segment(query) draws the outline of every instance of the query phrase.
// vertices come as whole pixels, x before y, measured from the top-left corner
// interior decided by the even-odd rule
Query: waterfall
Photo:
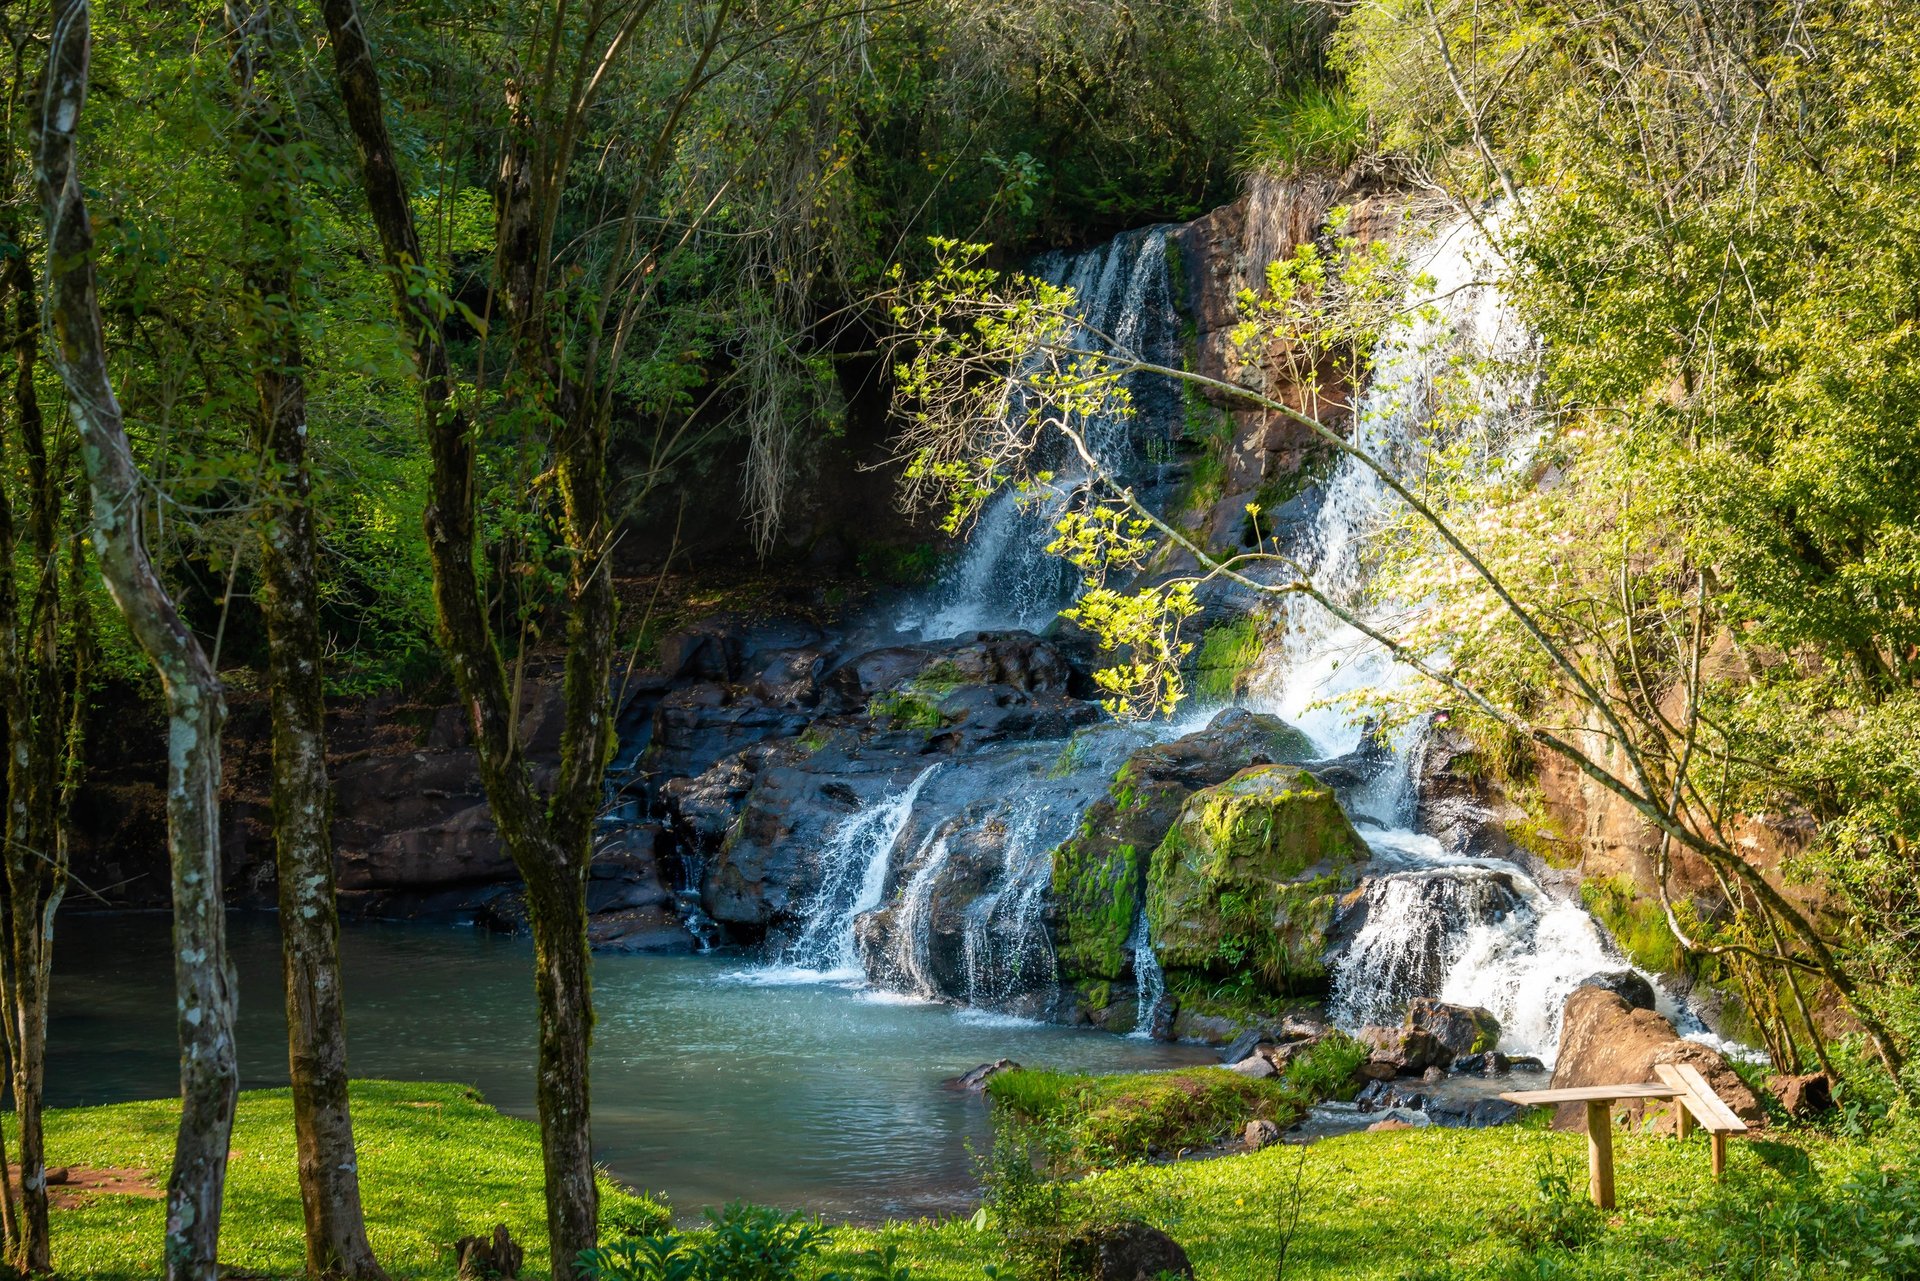
[[[882,900],[891,853],[926,784],[941,767],[936,764],[922,771],[904,789],[888,793],[848,818],[835,831],[822,854],[819,889],[803,908],[801,931],[782,952],[781,964],[802,977],[859,978],[863,973],[856,935],[857,918],[877,908]]]
[[[1394,737],[1394,765],[1346,803],[1374,855],[1363,924],[1335,959],[1331,1014],[1344,1027],[1397,1022],[1411,998],[1423,996],[1488,1008],[1502,1020],[1504,1048],[1551,1058],[1557,1049],[1560,1008],[1577,982],[1596,972],[1627,968],[1591,917],[1576,904],[1550,895],[1516,863],[1451,854],[1435,840],[1412,830],[1419,792],[1414,770],[1425,725],[1414,725]],[[1436,232],[1402,311],[1409,319],[1384,336],[1374,352],[1372,381],[1358,403],[1352,440],[1402,477],[1417,475],[1433,443],[1474,445],[1477,465],[1488,474],[1516,465],[1532,447],[1524,413],[1533,389],[1528,358],[1535,342],[1490,280],[1497,258],[1480,225],[1462,218]],[[1354,750],[1368,727],[1342,698],[1408,679],[1381,648],[1314,601],[1294,596],[1279,613],[1281,640],[1265,657],[1248,702],[1299,725],[1329,756]],[[1375,600],[1372,576],[1402,507],[1373,469],[1343,454],[1328,477],[1313,521],[1288,551],[1307,566],[1320,589],[1355,613],[1383,617],[1419,603]]]
[[[896,625],[923,640],[943,639],[978,630],[1041,630],[1076,596],[1080,577],[1060,558],[1047,554],[1064,499],[1048,501],[1004,490],[988,501],[962,550],[928,593],[911,604]],[[1124,234],[1100,246],[1076,254],[1047,254],[1031,266],[1031,275],[1074,290],[1083,324],[1074,341],[1165,362],[1178,351],[1178,323],[1167,265],[1167,228],[1153,227]],[[1127,473],[1141,461],[1131,425],[1140,418],[1169,423],[1179,422],[1178,394],[1168,406],[1166,380],[1141,378],[1129,382],[1136,409],[1133,418],[1108,414],[1086,425],[1088,444],[1110,469]],[[1075,461],[1060,466],[1056,486],[1069,495],[1085,474]],[[1056,441],[1041,444],[1052,459]]]
[[[1050,882],[1053,844],[1045,838],[1045,811],[1029,804],[1020,810],[1002,847],[1001,869],[992,889],[968,906],[963,946],[967,1004],[990,1008],[1009,1006],[1041,984],[1052,985],[1057,963],[1043,919]]]
[[[1398,1022],[1410,998],[1427,997],[1489,1009],[1501,1020],[1503,1049],[1550,1058],[1557,1046],[1560,1009],[1578,982],[1592,974],[1628,968],[1610,947],[1594,920],[1575,903],[1552,897],[1515,864],[1495,859],[1471,859],[1448,854],[1435,840],[1409,833],[1371,832],[1377,861],[1389,867],[1368,888],[1365,921],[1335,963],[1331,1014],[1344,1026]]]
[[[1143,906],[1138,912],[1127,943],[1132,958],[1136,987],[1136,1018],[1132,1037],[1149,1038],[1153,1035],[1154,1021],[1165,992],[1164,975],[1153,948],[1149,919]]]

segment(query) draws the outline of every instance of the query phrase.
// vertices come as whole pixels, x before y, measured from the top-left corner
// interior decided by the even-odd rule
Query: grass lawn
[[[1298,1174],[1304,1198],[1284,1277],[1355,1279],[1534,1277],[1600,1278],[1920,1276],[1920,1244],[1874,1267],[1824,1260],[1827,1224],[1847,1240],[1920,1231],[1920,1192],[1913,1191],[1911,1147],[1853,1144],[1806,1134],[1737,1141],[1726,1188],[1711,1183],[1705,1141],[1621,1135],[1616,1144],[1620,1209],[1540,1267],[1526,1232],[1554,1229],[1567,1204],[1540,1197],[1542,1172],[1567,1175],[1576,1194],[1584,1191],[1584,1137],[1512,1127],[1479,1131],[1429,1129],[1346,1136],[1304,1149],[1288,1147],[1207,1162],[1129,1167],[1092,1176],[1076,1187],[1075,1200],[1096,1210],[1146,1218],[1182,1241],[1204,1281],[1273,1281],[1280,1234],[1276,1219]],[[504,1221],[527,1249],[527,1276],[546,1275],[538,1145],[533,1125],[502,1116],[461,1086],[362,1081],[354,1090],[369,1229],[376,1252],[395,1278],[452,1278],[454,1239]],[[223,1228],[223,1264],[235,1271],[275,1277],[299,1275],[302,1254],[289,1094],[282,1089],[242,1095]],[[159,1276],[162,1202],[114,1194],[54,1214],[56,1264],[65,1279]],[[145,1169],[165,1177],[176,1106],[158,1101],[52,1113],[48,1143],[53,1164]],[[980,1281],[987,1265],[1001,1262],[994,1234],[958,1222],[838,1231],[822,1263],[859,1276],[876,1245],[890,1242],[923,1281]],[[1848,1173],[1898,1160],[1881,1199],[1849,1199]],[[605,1214],[643,1223],[657,1215],[657,1206],[610,1189]]]
[[[464,1086],[366,1081],[353,1083],[356,1134],[369,1234],[376,1254],[394,1277],[451,1278],[456,1273],[451,1243],[503,1222],[526,1249],[529,1274],[544,1275],[548,1269],[538,1134],[532,1122],[505,1117]],[[221,1238],[222,1267],[251,1275],[300,1276],[304,1257],[290,1091],[250,1091],[241,1096],[232,1143]],[[55,1266],[63,1279],[160,1277],[164,1203],[156,1197],[92,1196],[80,1207],[53,1212]],[[49,1164],[145,1169],[162,1188],[170,1162],[179,1106],[172,1100],[51,1112],[48,1121]],[[608,1186],[603,1215],[648,1217],[646,1204]]]

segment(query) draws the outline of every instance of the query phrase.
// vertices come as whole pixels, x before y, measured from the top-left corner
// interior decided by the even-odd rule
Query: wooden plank
[[[1670,1064],[1679,1083],[1684,1085],[1691,1108],[1706,1129],[1714,1133],[1745,1133],[1749,1128],[1725,1103],[1696,1068],[1688,1063]]]
[[[1694,1101],[1684,1079],[1680,1075],[1673,1064],[1655,1064],[1654,1070],[1664,1083],[1681,1089],[1685,1092],[1674,1101],[1673,1109],[1676,1137],[1683,1139],[1689,1137],[1693,1124]]]
[[[1586,1115],[1589,1143],[1590,1167],[1590,1193],[1595,1205],[1604,1210],[1614,1209],[1614,1177],[1612,1147],[1611,1100],[1591,1100],[1586,1102]]]
[[[1498,1097],[1511,1102],[1526,1105],[1605,1102],[1626,1099],[1673,1099],[1686,1092],[1685,1088],[1656,1083],[1645,1083],[1512,1092],[1504,1092]]]
[[[1713,1176],[1717,1183],[1725,1180],[1726,1165],[1726,1133],[1717,1131],[1711,1134]]]

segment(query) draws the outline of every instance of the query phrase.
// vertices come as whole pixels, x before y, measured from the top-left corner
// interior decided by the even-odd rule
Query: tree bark
[[[38,299],[31,265],[14,226],[5,228],[6,240],[18,247],[6,270],[5,284],[13,302],[15,374],[14,423],[26,467],[29,563],[38,569],[30,590],[23,637],[16,586],[10,572],[0,590],[0,685],[6,708],[6,845],[0,895],[5,904],[0,975],[6,999],[5,1031],[11,1083],[19,1125],[20,1209],[11,1259],[19,1269],[33,1275],[52,1271],[43,1117],[44,1078],[54,918],[67,886],[67,847],[58,828],[65,693],[59,641],[61,614],[59,535],[61,493],[49,463],[34,377],[38,354]],[[11,502],[0,497],[0,564],[13,566],[16,540]]]
[[[226,711],[220,684],[205,652],[180,617],[144,546],[144,491],[109,375],[93,265],[94,241],[76,162],[76,133],[89,84],[90,8],[87,0],[55,0],[35,140],[35,178],[44,218],[50,268],[47,311],[53,361],[67,390],[90,484],[93,539],[101,575],[134,640],[160,676],[168,714],[168,818],[181,1062],[182,1112],[167,1193],[164,1262],[169,1281],[217,1281],[217,1233],[238,1082],[233,1029],[236,993],[226,950],[219,838],[220,733]]]
[[[264,476],[260,546],[267,641],[266,674],[273,722],[272,807],[298,1173],[305,1224],[307,1273],[316,1278],[383,1279],[366,1234],[351,1113],[325,733],[323,638],[318,616],[317,552],[310,498],[303,350],[299,325],[300,255],[287,149],[293,142],[290,119],[271,75],[273,6],[230,2],[224,6],[239,125],[235,135],[240,180],[250,193],[252,258],[246,265],[258,405],[252,429]]]
[[[493,817],[504,845],[525,882],[535,953],[538,1029],[537,1093],[554,1278],[568,1281],[579,1254],[597,1244],[597,1188],[592,1160],[589,1073],[592,1015],[585,893],[609,740],[607,705],[612,656],[614,597],[601,552],[607,544],[603,432],[562,409],[559,446],[565,544],[577,550],[570,580],[561,769],[550,793],[541,794],[513,732],[515,704],[507,669],[491,627],[476,566],[480,538],[475,506],[476,458],[471,424],[456,397],[443,328],[430,298],[433,287],[386,124],[376,65],[355,0],[323,0],[339,90],[362,157],[363,184],[393,290],[396,315],[413,353],[425,412],[432,469],[426,524],[442,644],[464,703]],[[578,408],[580,397],[562,398],[549,375],[557,361],[522,370],[518,395],[546,398],[545,409]],[[511,221],[522,211],[510,206],[501,216]]]

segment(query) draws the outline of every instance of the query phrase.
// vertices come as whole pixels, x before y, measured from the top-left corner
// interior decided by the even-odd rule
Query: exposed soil
[[[103,1168],[80,1165],[50,1167],[48,1171],[48,1194],[51,1208],[61,1210],[81,1208],[92,1196],[121,1195],[160,1199],[165,1193],[150,1171],[136,1168]],[[20,1171],[18,1166],[9,1166],[9,1187],[19,1188]]]

